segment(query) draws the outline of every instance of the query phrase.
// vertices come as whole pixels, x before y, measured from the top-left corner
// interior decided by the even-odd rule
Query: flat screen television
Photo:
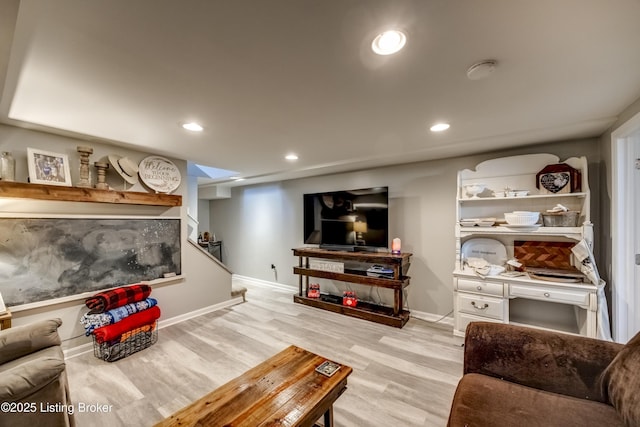
[[[383,248],[388,248],[388,187],[378,187],[365,189],[337,191],[308,194],[304,194],[304,243],[309,244],[318,244],[321,248],[337,250],[368,250],[373,251]]]

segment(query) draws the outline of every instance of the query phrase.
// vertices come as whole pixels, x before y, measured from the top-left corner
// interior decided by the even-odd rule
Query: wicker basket
[[[158,338],[157,321],[151,324],[142,326],[127,332],[116,339],[107,342],[97,343],[95,336],[93,337],[94,351],[95,357],[107,361],[112,362],[121,359],[141,350],[145,349],[156,343]]]
[[[543,225],[547,227],[577,227],[580,213],[577,211],[566,211],[568,212],[546,213],[542,213]]]

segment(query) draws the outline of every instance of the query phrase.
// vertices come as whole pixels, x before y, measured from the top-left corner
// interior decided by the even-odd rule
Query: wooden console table
[[[314,248],[300,248],[292,250],[294,255],[299,257],[299,265],[293,269],[294,274],[299,275],[299,290],[298,295],[294,295],[294,302],[311,306],[396,327],[403,327],[409,319],[410,312],[403,309],[404,305],[403,291],[410,283],[410,277],[406,276],[410,265],[411,253],[392,254],[388,253],[334,251]],[[389,289],[393,290],[394,298],[393,307],[387,307],[359,300],[356,307],[345,306],[341,304],[308,297],[309,277],[335,280]],[[380,264],[393,269],[393,277],[377,277],[367,276],[366,271],[356,272],[337,272],[311,268],[309,258],[322,259],[341,262],[350,261],[371,264]]]
[[[327,359],[295,346],[291,346],[286,349],[157,424],[156,427],[218,426],[251,427],[266,426],[308,427],[314,426],[315,422],[324,415],[324,425],[328,427],[333,426],[333,403],[346,390],[347,378],[353,370],[349,367],[341,364],[339,370],[329,378],[314,370]]]

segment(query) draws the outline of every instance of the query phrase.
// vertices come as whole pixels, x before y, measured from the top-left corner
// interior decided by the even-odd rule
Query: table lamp
[[[356,221],[353,228],[356,233],[356,244],[359,245],[365,245],[365,242],[362,234],[367,232],[367,223],[362,221]]]

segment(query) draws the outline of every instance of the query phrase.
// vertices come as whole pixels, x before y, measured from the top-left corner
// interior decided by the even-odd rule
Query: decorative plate
[[[491,264],[498,265],[502,265],[508,260],[506,248],[500,241],[494,239],[484,238],[473,238],[464,242],[461,248],[461,255],[465,258],[482,258]]]
[[[169,194],[178,188],[181,182],[181,175],[179,170],[175,164],[168,159],[158,156],[149,156],[141,161],[139,165],[139,175],[143,183],[156,192]]]

